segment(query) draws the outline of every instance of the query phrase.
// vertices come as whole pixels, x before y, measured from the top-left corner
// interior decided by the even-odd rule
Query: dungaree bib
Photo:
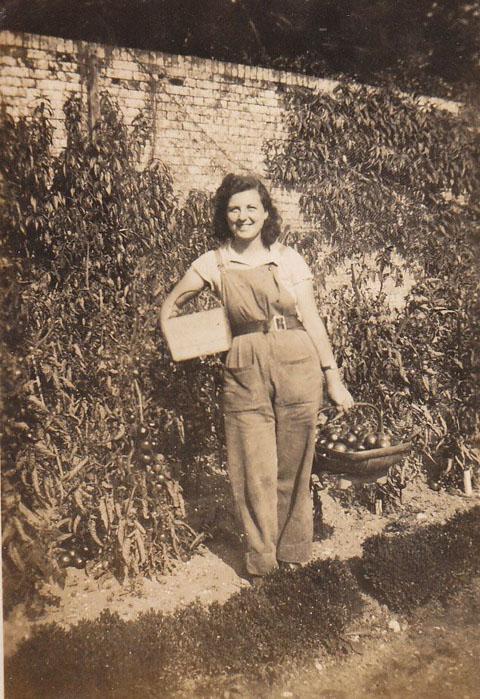
[[[242,524],[246,543],[246,567],[250,574],[263,575],[277,566],[277,561],[304,562],[310,557],[313,533],[313,520],[309,484],[314,452],[316,419],[322,396],[322,374],[317,353],[309,335],[301,328],[284,330],[261,331],[235,336],[225,362],[223,396],[228,468],[238,515]],[[245,269],[230,269],[220,265],[224,301],[232,329],[254,321],[268,321],[277,315],[296,315],[295,299],[278,279],[276,265],[272,263]]]

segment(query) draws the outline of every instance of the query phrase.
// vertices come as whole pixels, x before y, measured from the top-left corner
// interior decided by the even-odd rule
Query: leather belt
[[[241,335],[260,332],[265,333],[293,329],[305,329],[303,325],[295,315],[275,315],[272,319],[261,321],[252,321],[232,328],[232,335],[235,337]]]

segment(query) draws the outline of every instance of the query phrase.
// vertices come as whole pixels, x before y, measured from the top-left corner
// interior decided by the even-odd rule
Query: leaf
[[[8,553],[10,558],[16,567],[21,571],[25,571],[25,564],[18,551],[14,543],[10,542],[8,546]]]
[[[45,520],[33,512],[32,512],[21,500],[18,505],[18,511],[24,516],[26,520],[31,526],[35,528],[39,528],[45,525]]]
[[[35,442],[34,449],[42,455],[55,458],[56,457],[55,452],[48,448],[48,446],[43,441],[39,440],[40,441]]]
[[[103,543],[99,537],[96,528],[96,523],[94,519],[90,517],[87,524],[87,528],[92,539],[99,547],[103,547]]]
[[[76,390],[76,388],[74,384],[66,377],[64,376],[60,376],[59,379],[69,388],[73,390]]]
[[[100,500],[99,507],[99,512],[104,526],[106,531],[108,532],[110,528],[110,520],[108,514],[106,503],[106,498],[104,497]]]
[[[75,534],[77,533],[81,520],[81,515],[79,514],[77,514],[74,519],[72,526],[72,529]]]
[[[24,528],[22,524],[18,518],[17,517],[13,517],[12,521],[17,532],[22,542],[27,543],[33,543],[33,539],[26,533]]]
[[[139,554],[139,559],[141,565],[146,559],[146,553],[143,538],[138,528],[134,533],[134,537],[136,542]]]
[[[31,481],[32,479],[32,485],[35,493],[40,500],[43,500],[44,497],[40,489],[40,484],[37,469],[35,465],[32,470]]]
[[[122,547],[125,540],[125,538],[126,520],[122,517],[119,522],[118,525],[117,534],[117,538],[120,545]]]
[[[83,363],[84,359],[84,358],[79,346],[78,343],[74,343],[73,346],[73,348],[78,357],[82,360]]]
[[[121,551],[123,559],[128,567],[129,566],[130,566],[132,562],[131,553],[130,554],[131,548],[131,542],[129,538],[126,538],[123,543],[121,547]]]
[[[85,512],[85,507],[83,503],[81,487],[77,487],[73,492],[73,499],[79,510],[83,513]]]
[[[44,403],[35,396],[31,395],[29,396],[28,397],[28,401],[34,405],[38,408],[43,411],[47,411],[47,408]]]
[[[76,476],[84,467],[89,461],[88,457],[86,457],[80,461],[75,467],[66,473],[64,475],[62,479],[65,483],[66,482],[70,480]]]

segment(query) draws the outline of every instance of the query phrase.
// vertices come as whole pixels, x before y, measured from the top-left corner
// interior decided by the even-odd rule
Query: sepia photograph
[[[480,417],[478,394],[480,329],[480,5],[474,0],[4,0],[0,4],[0,430],[2,570],[2,694],[7,699],[474,699],[480,696]]]

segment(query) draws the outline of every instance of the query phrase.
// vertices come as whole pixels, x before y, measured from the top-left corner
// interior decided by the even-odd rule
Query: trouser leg
[[[276,407],[277,421],[278,494],[278,533],[277,556],[278,560],[293,562],[304,562],[310,558],[313,536],[313,515],[310,491],[310,479],[315,443],[315,426],[318,407],[316,402]]]
[[[277,512],[277,460],[275,430],[275,421],[273,410],[264,409],[253,411],[232,412],[225,415],[225,427],[228,462],[228,470],[238,515],[244,531],[246,542],[246,568],[249,573],[255,575],[263,575],[275,568],[277,564],[276,546],[278,535]]]
[[[310,493],[310,480],[315,444],[315,431],[318,412],[322,397],[323,382],[318,358],[314,346],[304,333],[296,336],[278,336],[279,349],[274,369],[275,383],[274,409],[276,418],[278,473],[278,531],[277,556],[279,560],[290,562],[304,562],[310,557],[313,537],[313,511]],[[297,354],[303,348],[307,354],[298,361],[285,361],[296,357],[289,352],[289,343],[295,347],[295,343],[299,344]]]

